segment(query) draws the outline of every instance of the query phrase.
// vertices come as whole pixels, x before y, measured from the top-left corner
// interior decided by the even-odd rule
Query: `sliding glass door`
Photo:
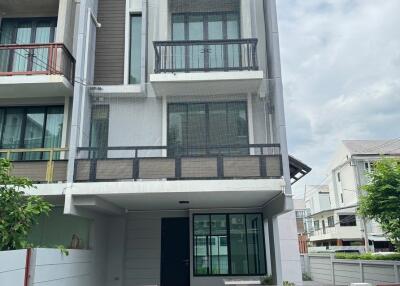
[[[32,44],[47,44],[53,42],[56,24],[57,20],[54,18],[23,18],[19,19],[3,19],[1,25],[0,44],[17,44],[21,45]],[[0,72],[15,72],[38,71],[44,71],[48,69],[49,48],[39,48],[35,49],[29,48],[20,48],[22,49],[4,50],[0,51]]]
[[[18,107],[0,108],[0,149],[9,149],[24,148],[28,149],[37,148],[57,148],[61,146],[61,142],[63,125],[63,106],[52,106],[50,107]],[[49,158],[47,153],[31,152],[20,155],[14,154],[10,159],[36,160]],[[53,159],[60,158],[58,153]]]
[[[240,45],[234,44],[224,43],[224,40],[235,39],[240,39],[240,20],[239,13],[233,12],[218,12],[214,13],[181,13],[172,15],[172,41],[189,41],[186,47],[180,46],[174,46],[172,56],[173,68],[178,71],[186,69],[195,70],[202,70],[206,69],[215,70],[223,70],[229,67],[239,67]],[[208,40],[221,40],[221,42],[204,45],[195,41],[206,41]]]

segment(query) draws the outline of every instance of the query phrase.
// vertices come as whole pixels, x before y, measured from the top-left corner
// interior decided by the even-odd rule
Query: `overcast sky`
[[[312,173],[294,185],[294,191],[297,196],[302,193],[305,184],[320,184],[327,172],[327,165],[340,141],[344,139],[387,139],[400,137],[400,0],[277,0],[281,50],[281,54],[288,138],[289,152],[308,164],[313,168]]]

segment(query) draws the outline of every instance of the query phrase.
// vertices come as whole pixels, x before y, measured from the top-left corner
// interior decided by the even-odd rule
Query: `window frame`
[[[63,109],[62,113],[64,122],[64,105],[47,105],[45,106],[8,106],[0,107],[0,110],[4,110],[2,121],[2,124],[0,132],[0,149],[3,149],[3,140],[4,132],[6,124],[5,118],[7,117],[8,110],[13,109],[19,109],[23,110],[20,134],[19,133],[18,147],[16,148],[26,149],[24,142],[26,127],[28,110],[32,108],[43,108],[44,112],[43,127],[41,141],[41,147],[36,148],[48,148],[44,147],[46,136],[47,122],[47,118],[49,113],[49,109],[54,108],[58,108]],[[44,152],[41,152],[39,160],[43,160]],[[22,160],[22,153],[18,155],[18,160]],[[14,148],[6,148],[9,149],[16,149]],[[56,148],[58,147],[53,147]],[[32,160],[27,160],[30,161]]]
[[[238,35],[237,39],[242,39],[241,22],[241,10],[236,10],[232,11],[223,11],[201,12],[179,12],[171,13],[170,20],[170,29],[171,41],[178,41],[174,39],[174,17],[183,17],[184,40],[181,41],[190,42],[193,40],[189,40],[190,31],[189,28],[190,21],[189,20],[190,17],[202,17],[202,24],[203,33],[201,41],[208,41],[210,37],[208,26],[210,22],[209,18],[213,16],[221,16],[222,20],[222,36],[221,41],[225,41],[229,40],[228,36],[228,15],[235,15],[237,18],[237,23]],[[228,54],[227,47],[224,47],[223,58],[223,65],[215,70],[224,70],[229,67],[228,60]],[[204,52],[203,59],[203,68],[206,70],[210,70],[209,61],[209,54]],[[188,58],[189,49],[187,46],[185,49],[185,58]],[[183,66],[187,66],[188,62],[186,60]],[[239,49],[239,57],[241,57],[241,49]],[[203,70],[202,68],[199,70]]]
[[[31,28],[30,40],[27,45],[35,43],[36,34],[39,23],[48,23],[50,29],[49,42],[42,44],[47,44],[54,43],[58,21],[58,16],[53,17],[34,17],[14,18],[16,17],[10,18],[3,18],[0,22],[0,36],[3,29],[4,23],[11,23],[15,24],[12,31],[12,35],[10,35],[10,44],[16,44],[17,30],[19,25],[25,23],[31,23],[30,29]],[[16,52],[12,50],[8,56],[7,71],[11,72],[13,67],[14,56]],[[34,62],[32,58],[27,57],[27,71],[32,71]],[[48,63],[40,63],[45,65]]]
[[[354,214],[342,214],[344,215],[339,215],[339,223],[340,227],[352,227],[357,226],[357,216]],[[347,224],[350,222],[341,222],[345,219],[349,217],[351,217],[349,216],[354,217],[354,226],[353,224],[349,225]],[[345,218],[340,218],[342,217],[347,217]]]
[[[333,214],[332,216],[328,216],[327,219],[328,224],[327,225],[328,228],[333,227],[335,226],[335,222]]]
[[[245,213],[196,213],[192,214],[192,229],[191,233],[192,239],[192,247],[193,251],[192,256],[192,269],[194,277],[229,277],[234,276],[238,277],[240,276],[244,277],[251,276],[262,276],[268,274],[267,259],[266,250],[267,250],[265,237],[264,222],[264,217],[262,213],[258,212],[253,212]],[[244,215],[245,221],[247,220],[247,215],[259,215],[261,218],[261,232],[263,237],[262,242],[264,246],[264,256],[263,262],[265,266],[265,273],[249,274],[232,274],[231,265],[231,258],[230,249],[231,245],[230,232],[230,215]],[[195,242],[195,216],[209,216],[209,221],[211,222],[211,216],[213,215],[224,215],[226,219],[226,232],[227,240],[226,238],[227,245],[228,267],[228,274],[214,274],[210,273],[204,274],[197,274],[196,269]],[[245,232],[246,240],[248,236],[247,226]],[[209,229],[209,233],[211,233],[211,223],[210,224]],[[212,271],[209,267],[207,273]],[[247,262],[249,255],[247,250]],[[246,243],[246,250],[249,244]],[[249,271],[249,262],[247,265]],[[258,257],[260,261],[261,261],[261,257]],[[208,249],[207,252],[208,255]],[[209,262],[212,263],[212,261]]]
[[[220,103],[229,104],[244,104],[245,107],[244,110],[246,117],[246,136],[247,138],[246,143],[248,146],[250,141],[249,134],[249,122],[248,105],[246,100],[240,100],[236,101],[224,101],[192,102],[171,102],[167,104],[167,124],[166,128],[167,138],[167,157],[171,156],[170,155],[170,148],[169,144],[170,136],[169,132],[170,126],[170,106],[175,105],[186,106],[186,116],[188,117],[189,113],[188,109],[189,105],[205,105],[205,122],[206,120],[205,129],[206,129],[205,140],[206,141],[204,154],[198,155],[189,154],[190,147],[186,147],[182,146],[182,149],[186,149],[183,154],[178,155],[174,154],[174,157],[179,156],[191,157],[208,156],[216,156],[218,155],[212,152],[210,154],[210,149],[207,147],[212,144],[210,144],[209,136],[210,124],[210,115],[209,108],[210,104],[222,104]],[[249,149],[242,149],[247,151],[247,155],[249,154]],[[243,154],[234,154],[237,156],[243,155],[244,151]],[[225,156],[228,154],[220,153]]]
[[[139,82],[135,83],[132,83],[131,80],[132,64],[131,66],[132,58],[132,43],[133,37],[132,32],[132,18],[136,17],[140,18],[141,22],[141,30],[143,27],[143,16],[141,12],[135,12],[129,14],[129,57],[128,80],[128,84],[131,85],[135,85],[142,84],[142,64],[141,60],[142,56],[142,50],[143,42],[141,38],[140,40],[140,60],[139,58],[140,64],[140,77]],[[142,37],[142,32],[143,31],[141,31],[140,36],[141,37]]]
[[[107,148],[109,143],[109,138],[110,118],[110,105],[108,104],[96,104],[98,105],[93,105],[91,109],[90,123],[89,138],[89,147],[98,148],[102,148],[100,147],[92,146],[93,142],[92,141],[93,124],[93,120],[95,109],[106,110],[107,114],[107,124],[106,133],[107,133],[105,137],[106,138]],[[89,158],[94,158],[101,159],[109,157],[107,156],[108,150],[104,150],[99,149],[98,151],[97,149],[97,155],[92,149],[89,153]],[[101,154],[101,152],[105,152],[105,155]]]
[[[238,18],[238,39],[242,38],[241,37],[241,18],[240,11],[217,11],[213,12],[179,12],[171,14],[171,22],[170,20],[171,26],[170,25],[171,33],[171,40],[174,40],[173,27],[174,23],[173,18],[176,16],[184,16],[184,35],[185,41],[189,41],[189,22],[190,24],[189,17],[192,16],[199,16],[203,17],[203,40],[209,40],[208,26],[209,20],[209,16],[222,16],[223,34],[223,38],[220,40],[226,40],[228,36],[227,29],[227,25],[228,21],[227,16],[231,14],[235,14]]]
[[[319,220],[314,220],[313,223],[314,230],[317,231],[321,229],[320,227],[320,223]]]

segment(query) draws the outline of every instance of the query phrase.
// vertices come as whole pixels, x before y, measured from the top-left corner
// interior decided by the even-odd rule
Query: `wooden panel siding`
[[[125,37],[125,10],[126,0],[100,0],[99,2],[98,21],[102,24],[101,28],[97,30],[96,43],[94,84],[101,85],[118,85],[123,84],[124,78],[124,59]]]

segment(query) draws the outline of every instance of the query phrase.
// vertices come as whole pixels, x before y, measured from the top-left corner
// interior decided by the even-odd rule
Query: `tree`
[[[383,159],[376,162],[373,169],[368,175],[371,182],[363,187],[363,193],[360,198],[360,202],[359,213],[363,216],[376,221],[380,224],[383,230],[399,252],[400,250],[400,161],[393,159]]]
[[[37,224],[39,217],[43,214],[48,215],[52,206],[41,197],[37,196],[26,196],[23,190],[25,189],[34,188],[32,181],[27,178],[11,176],[10,171],[12,167],[11,163],[5,159],[0,159],[0,250],[14,250],[28,247],[27,237],[33,226]]]

